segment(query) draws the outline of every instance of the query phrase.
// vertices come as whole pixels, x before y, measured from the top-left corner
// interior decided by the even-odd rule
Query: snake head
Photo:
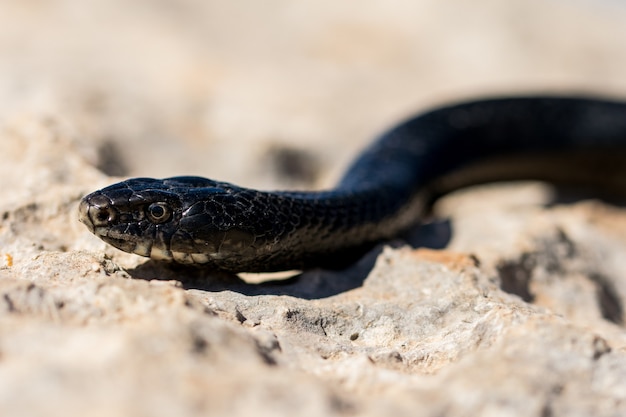
[[[236,192],[240,193],[242,189],[233,185],[196,177],[177,177],[165,179],[134,178],[110,186],[85,196],[79,204],[79,220],[87,226],[92,233],[118,249],[159,260],[172,261],[185,264],[210,264],[217,269],[232,269],[233,258],[244,258],[256,240],[255,234],[246,230],[243,219],[250,219],[245,213],[245,198],[232,196]]]
[[[124,251],[158,259],[170,259],[172,255],[168,253],[169,237],[176,230],[180,215],[182,204],[180,197],[160,180],[145,178],[137,178],[121,182],[92,193],[84,197],[79,204],[79,220],[87,226],[92,233],[113,246]]]

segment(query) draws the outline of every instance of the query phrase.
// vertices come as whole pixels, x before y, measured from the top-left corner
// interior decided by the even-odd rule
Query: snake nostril
[[[84,197],[79,206],[79,219],[89,227],[91,228],[109,225],[116,220],[118,216],[118,212],[112,205],[111,199],[99,193],[93,193],[85,197]]]
[[[109,206],[103,207],[91,206],[89,209],[89,216],[91,219],[94,226],[103,226],[109,224],[114,221],[117,217],[117,213],[115,209]]]

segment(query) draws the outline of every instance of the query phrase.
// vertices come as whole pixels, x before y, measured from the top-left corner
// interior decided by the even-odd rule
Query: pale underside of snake
[[[626,189],[626,103],[588,97],[513,97],[464,102],[431,110],[398,125],[382,135],[357,158],[334,189],[311,192],[285,191],[271,192],[259,191],[199,177],[176,177],[164,179],[134,178],[110,186],[85,196],[79,204],[79,218],[95,235],[119,249],[158,260],[195,265],[233,272],[256,272],[298,269],[337,264],[337,260],[350,259],[377,243],[391,238],[419,224],[433,198],[460,187],[485,182],[524,179],[535,179],[608,189]]]

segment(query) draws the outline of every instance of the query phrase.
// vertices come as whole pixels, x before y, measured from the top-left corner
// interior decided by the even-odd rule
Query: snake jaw
[[[113,233],[103,234],[98,234],[98,229],[96,229],[96,235],[106,242],[120,250],[130,253],[134,253],[143,256],[150,256],[150,248],[146,246],[145,242],[136,242],[120,238],[112,237]]]

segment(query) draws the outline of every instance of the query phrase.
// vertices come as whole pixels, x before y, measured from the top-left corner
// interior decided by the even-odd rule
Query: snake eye
[[[146,213],[150,221],[156,224],[160,224],[165,222],[169,219],[171,215],[171,211],[169,207],[166,203],[158,202],[159,203],[154,203],[148,206]]]

